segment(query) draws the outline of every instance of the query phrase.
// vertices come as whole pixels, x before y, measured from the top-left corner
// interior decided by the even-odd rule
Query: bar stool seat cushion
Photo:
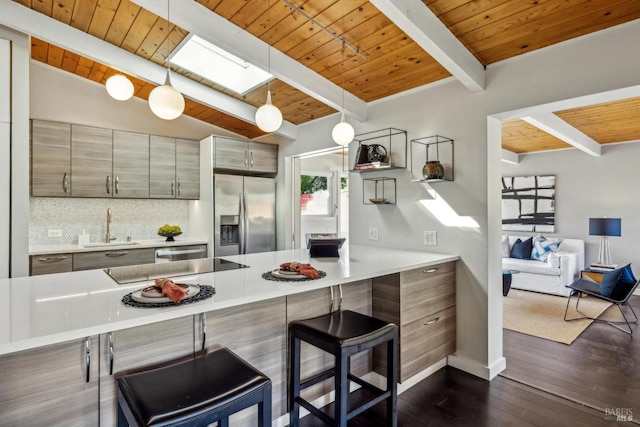
[[[166,422],[180,422],[206,413],[215,408],[223,408],[269,384],[270,379],[258,371],[225,347],[204,356],[169,366],[125,376],[117,380],[120,392],[132,414],[140,425],[161,425]]]
[[[378,338],[386,335],[396,329],[395,325],[379,319],[348,310],[343,310],[331,314],[309,319],[292,322],[290,327],[298,333],[305,333],[316,337],[325,342],[331,342],[340,347],[346,347],[359,345],[374,341]]]

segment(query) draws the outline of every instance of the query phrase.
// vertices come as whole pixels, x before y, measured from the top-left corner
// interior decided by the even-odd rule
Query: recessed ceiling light
[[[169,59],[171,63],[210,81],[220,85],[242,95],[272,79],[273,75],[255,66],[209,42],[195,35],[190,35],[174,52]]]

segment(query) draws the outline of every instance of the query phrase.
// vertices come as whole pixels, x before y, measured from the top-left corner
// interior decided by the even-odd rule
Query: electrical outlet
[[[61,237],[62,235],[62,231],[58,229],[53,229],[55,230],[48,230],[48,237]]]
[[[437,245],[437,232],[435,231],[424,231],[423,234],[423,245],[426,245],[433,246]]]
[[[376,227],[369,227],[368,232],[368,239],[377,241],[378,239],[378,228]]]

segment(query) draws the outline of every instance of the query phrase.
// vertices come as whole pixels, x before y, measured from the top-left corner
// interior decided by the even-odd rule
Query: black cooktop
[[[250,266],[219,258],[203,258],[199,259],[184,260],[153,264],[147,264],[109,268],[104,270],[109,276],[119,284],[123,284],[141,281],[146,281],[160,278],[182,276],[247,268]]]

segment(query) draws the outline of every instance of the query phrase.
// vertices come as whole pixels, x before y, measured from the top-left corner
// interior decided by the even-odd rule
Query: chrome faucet
[[[111,208],[107,208],[107,213],[106,232],[105,243],[111,243],[109,242],[116,239],[116,237],[112,237],[110,231],[110,226],[112,219],[112,212]]]

